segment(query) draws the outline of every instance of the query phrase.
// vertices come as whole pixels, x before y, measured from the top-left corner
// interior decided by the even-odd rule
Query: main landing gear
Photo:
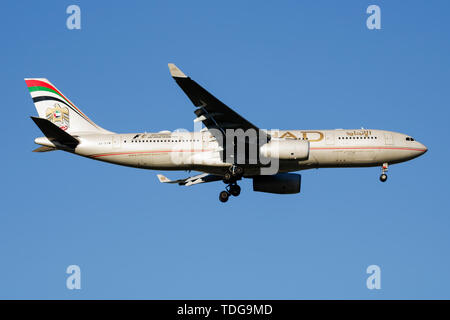
[[[227,202],[230,196],[231,195],[236,197],[240,195],[241,190],[240,186],[235,183],[227,186],[225,191],[221,191],[219,195],[219,200],[222,202]]]
[[[383,163],[382,168],[382,173],[379,178],[381,182],[385,182],[386,181],[388,177],[386,173],[384,173],[388,171],[388,163]]]
[[[219,200],[222,202],[227,202],[229,198],[230,194],[231,195],[236,197],[240,195],[241,189],[239,185],[237,184],[237,180],[241,180],[243,173],[243,168],[234,165],[230,167],[230,168],[224,175],[224,180],[223,180],[227,185],[226,190],[219,193]]]

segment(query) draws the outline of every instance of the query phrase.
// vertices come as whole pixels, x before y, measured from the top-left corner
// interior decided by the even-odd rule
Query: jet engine
[[[282,160],[307,160],[309,157],[309,152],[310,148],[309,145],[309,141],[295,140],[291,139],[281,140],[273,140],[265,144],[260,147],[260,154],[267,158],[276,158]]]
[[[301,174],[285,173],[280,173],[275,175],[266,175],[257,176],[253,177],[253,189],[254,191],[270,193],[283,194],[294,194],[300,192],[301,182]]]

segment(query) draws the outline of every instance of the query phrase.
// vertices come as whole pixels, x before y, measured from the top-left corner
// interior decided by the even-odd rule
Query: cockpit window
[[[406,141],[415,141],[414,138],[410,137],[406,137]]]

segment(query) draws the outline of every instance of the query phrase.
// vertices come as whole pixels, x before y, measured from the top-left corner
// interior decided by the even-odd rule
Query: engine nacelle
[[[290,139],[284,140],[272,140],[268,143],[265,144],[260,147],[260,154],[265,157],[270,158],[276,158],[282,160],[306,160],[309,158],[309,154],[310,150],[309,141],[296,140]]]
[[[265,175],[257,176],[253,177],[253,189],[254,191],[270,193],[283,194],[294,194],[300,192],[301,182],[301,175],[297,174],[289,173],[281,173],[274,175]]]

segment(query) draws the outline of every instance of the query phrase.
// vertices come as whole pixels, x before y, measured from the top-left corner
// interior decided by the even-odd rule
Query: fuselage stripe
[[[168,153],[173,152],[204,152],[213,151],[213,149],[203,149],[199,150],[191,149],[189,150],[154,150],[150,151],[130,152],[118,152],[114,153],[98,154],[90,155],[89,157],[95,158],[109,156],[140,154]],[[378,150],[382,149],[389,150],[393,150],[416,151],[425,151],[425,149],[410,148],[392,147],[311,147],[310,150],[350,150],[354,149],[373,150]]]
[[[311,147],[310,150],[350,150],[354,149],[359,150],[357,149],[368,150],[384,150],[396,150],[415,151],[426,151],[426,149],[417,148],[397,147]]]
[[[204,149],[198,150],[192,149],[190,150],[159,150],[151,151],[131,152],[119,152],[115,153],[99,154],[90,155],[89,157],[95,158],[107,156],[127,155],[138,154],[146,154],[161,153],[180,152],[204,152],[213,151],[213,149]]]

